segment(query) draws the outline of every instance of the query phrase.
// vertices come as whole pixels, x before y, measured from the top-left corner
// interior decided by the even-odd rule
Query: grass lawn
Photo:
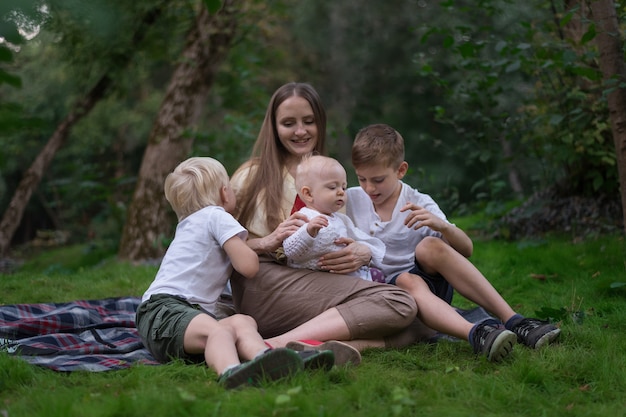
[[[559,343],[539,351],[532,351],[520,345],[503,363],[494,364],[474,355],[467,343],[444,341],[434,345],[421,344],[402,349],[368,350],[363,353],[363,363],[357,367],[335,368],[327,373],[317,372],[301,373],[290,379],[236,391],[227,391],[216,384],[214,373],[204,366],[191,366],[178,363],[155,366],[136,366],[127,370],[98,373],[81,372],[61,373],[35,367],[5,353],[0,353],[0,417],[138,416],[373,416],[607,416],[625,415],[626,403],[626,272],[626,246],[622,235],[577,240],[556,237],[529,242],[476,241],[473,261],[516,310],[523,314],[554,319],[563,329]],[[104,250],[94,247],[78,246],[47,251],[32,257],[14,274],[0,276],[0,304],[56,302],[143,294],[155,274],[157,266],[135,266],[118,262]],[[453,305],[467,308],[473,305],[456,294]]]

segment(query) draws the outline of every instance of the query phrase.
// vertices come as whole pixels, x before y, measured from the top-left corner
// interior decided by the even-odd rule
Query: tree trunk
[[[597,35],[595,39],[599,50],[599,65],[608,88],[612,90],[608,95],[608,103],[612,132],[616,151],[624,227],[624,231],[626,234],[626,89],[622,86],[626,80],[626,71],[623,52],[624,42],[622,38],[614,2],[610,0],[591,1],[592,16],[596,26]]]
[[[518,199],[523,199],[524,195],[523,187],[520,178],[518,171],[514,163],[515,159],[513,153],[510,141],[506,139],[505,135],[500,135],[499,139],[502,149],[502,154],[507,165],[509,185],[515,194]]]
[[[58,150],[63,146],[73,126],[90,112],[99,101],[104,98],[113,82],[109,74],[105,74],[86,96],[75,105],[73,109],[58,126],[46,144],[33,163],[25,173],[16,190],[6,210],[0,223],[0,256],[7,256],[11,241],[22,220],[25,209],[33,193],[36,189]],[[161,13],[161,4],[145,14],[140,25],[132,38],[132,45],[136,46],[144,37],[148,27],[154,22]],[[116,65],[123,68],[131,59],[134,53],[130,52],[116,58]],[[134,51],[134,47],[128,50]]]
[[[173,228],[173,213],[164,196],[163,185],[165,177],[184,159],[189,156],[194,138],[185,132],[197,121],[219,66],[227,54],[236,30],[236,19],[238,10],[234,0],[224,0],[222,9],[212,16],[203,5],[198,15],[196,21],[187,38],[187,42],[180,61],[171,78],[163,101],[149,137],[148,145],[145,151],[132,201],[129,207],[118,254],[120,259],[135,261],[162,257],[166,246],[163,239],[170,239]]]
[[[81,119],[88,114],[99,100],[103,98],[111,83],[111,79],[105,75],[99,82],[74,108],[58,126],[31,166],[26,171],[15,192],[6,210],[0,223],[0,256],[7,256],[11,241],[22,219],[26,207],[33,193],[38,186],[46,170],[49,166],[56,153],[64,143],[72,127]]]

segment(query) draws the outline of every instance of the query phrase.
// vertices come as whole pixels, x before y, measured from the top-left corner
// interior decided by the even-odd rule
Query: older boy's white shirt
[[[177,225],[175,236],[163,259],[154,281],[142,297],[142,301],[146,301],[154,294],[168,294],[183,297],[190,303],[199,305],[208,312],[214,314],[217,301],[225,287],[232,271],[232,265],[228,256],[223,249],[223,244],[232,237],[237,236],[245,240],[247,236],[247,230],[220,206],[208,206],[188,216]]]
[[[385,252],[385,245],[379,239],[371,237],[356,227],[347,215],[337,212],[327,216],[328,226],[320,229],[316,237],[311,237],[308,232],[306,224],[302,226],[293,234],[284,240],[283,247],[290,266],[299,268],[318,269],[317,264],[320,257],[329,252],[339,250],[344,247],[337,245],[333,242],[340,237],[347,237],[369,246],[372,256],[372,263],[377,266],[382,262]],[[314,209],[305,207],[298,210],[310,219],[322,214]],[[356,271],[352,275],[371,281],[371,276],[366,267]]]
[[[383,241],[386,247],[385,255],[380,267],[387,280],[400,273],[408,271],[414,267],[415,248],[422,239],[427,236],[441,237],[441,233],[435,231],[427,227],[423,227],[417,230],[407,227],[403,222],[410,212],[400,212],[400,208],[408,202],[416,204],[428,210],[437,216],[447,221],[446,216],[436,203],[429,195],[421,193],[417,190],[400,181],[402,185],[402,189],[394,208],[391,221],[383,222],[375,211],[373,204],[370,198],[361,187],[352,187],[347,190],[347,196],[346,213],[358,228],[372,237],[376,237]]]

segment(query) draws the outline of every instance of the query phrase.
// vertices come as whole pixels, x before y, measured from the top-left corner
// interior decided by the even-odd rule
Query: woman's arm
[[[265,237],[248,239],[247,244],[252,250],[258,254],[272,252],[279,248],[282,244],[283,240],[285,239],[295,232],[309,220],[304,214],[296,212],[283,222],[271,233]]]

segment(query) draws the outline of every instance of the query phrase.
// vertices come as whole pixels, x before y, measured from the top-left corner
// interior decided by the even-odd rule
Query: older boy
[[[352,161],[360,186],[348,189],[347,214],[360,229],[384,241],[387,249],[381,267],[388,282],[406,290],[412,294],[418,305],[418,316],[426,324],[434,329],[469,341],[476,353],[481,352],[491,360],[498,360],[508,354],[512,332],[520,343],[532,348],[539,348],[559,338],[560,330],[551,324],[524,317],[514,311],[476,267],[467,259],[473,252],[473,242],[462,230],[447,221],[446,217],[432,198],[417,191],[401,181],[409,168],[404,158],[404,144],[402,136],[388,125],[378,124],[365,127],[356,136],[352,150]],[[504,324],[489,322],[472,324],[456,313],[450,305],[453,289],[497,316]]]

